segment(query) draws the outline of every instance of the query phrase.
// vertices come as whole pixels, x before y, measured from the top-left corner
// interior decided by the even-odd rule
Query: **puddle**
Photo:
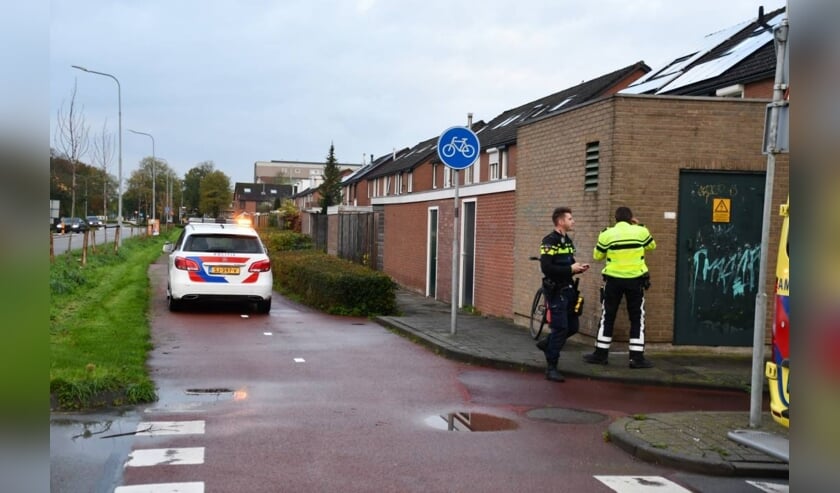
[[[518,425],[515,421],[505,418],[482,413],[458,412],[431,416],[424,420],[425,424],[436,429],[450,431],[487,432],[501,431],[517,429]]]
[[[606,415],[592,411],[564,408],[547,407],[530,410],[525,414],[528,418],[566,424],[594,424],[599,423],[607,419]]]
[[[191,412],[200,412],[209,406],[232,401],[241,401],[249,398],[246,390],[235,390],[228,388],[213,387],[209,388],[191,388],[184,390],[176,390],[168,391],[158,389],[158,400],[155,406],[146,408],[144,413],[168,413]]]
[[[133,434],[140,420],[138,413],[133,410],[129,413],[99,414],[73,414],[57,413],[50,416],[50,491],[60,491],[70,493],[105,492],[112,491],[121,481],[124,461],[130,452]]]

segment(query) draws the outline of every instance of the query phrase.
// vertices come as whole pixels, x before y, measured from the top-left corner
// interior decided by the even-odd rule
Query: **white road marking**
[[[658,476],[597,476],[593,476],[611,489],[619,493],[647,493],[651,492],[666,493],[691,493],[689,490],[665,478]]]
[[[249,318],[249,315],[245,314],[241,314],[241,316],[240,314],[241,318],[245,319]]]
[[[294,362],[297,363],[304,363],[305,361],[305,359],[303,358],[294,358]]]
[[[789,485],[776,483],[772,483],[760,481],[752,481],[748,480],[747,483],[767,493],[789,493]]]
[[[197,420],[195,421],[163,421],[141,422],[137,426],[137,436],[151,436],[170,435],[193,434],[204,434],[205,430],[205,420]]]
[[[135,450],[130,453],[127,461],[124,467],[141,467],[163,465],[179,465],[204,464],[204,447],[193,447],[191,448],[172,448],[150,449],[141,449]]]
[[[183,483],[164,483],[123,486],[117,487],[113,493],[204,493],[204,482],[185,482]]]
[[[264,332],[263,334],[266,336],[271,336],[274,334],[271,332]]]

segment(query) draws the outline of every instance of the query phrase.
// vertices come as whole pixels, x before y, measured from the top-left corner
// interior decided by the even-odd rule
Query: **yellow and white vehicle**
[[[777,263],[774,317],[772,335],[772,355],[765,367],[765,376],[767,377],[770,394],[770,409],[774,420],[785,427],[789,427],[789,404],[790,400],[789,391],[789,331],[790,327],[789,306],[789,244],[788,240],[789,224],[789,197],[787,202],[780,207],[780,215],[784,216],[781,234]]]

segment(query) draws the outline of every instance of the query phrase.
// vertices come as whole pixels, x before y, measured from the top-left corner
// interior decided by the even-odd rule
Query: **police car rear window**
[[[233,253],[249,253],[254,254],[263,252],[261,245],[256,237],[235,235],[208,235],[196,234],[189,237],[184,250],[196,252]]]

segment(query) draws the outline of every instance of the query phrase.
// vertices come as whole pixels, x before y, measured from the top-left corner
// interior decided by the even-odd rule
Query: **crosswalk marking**
[[[204,420],[198,420],[194,421],[163,421],[141,422],[137,424],[136,436],[150,436],[171,435],[194,434],[204,434],[205,430],[205,424]]]
[[[171,448],[149,449],[139,449],[131,452],[125,465],[127,467],[141,467],[161,465],[179,465],[204,464],[204,447],[192,447],[190,448]]]
[[[650,492],[669,493],[691,493],[689,490],[665,478],[658,476],[597,476],[593,476],[614,491],[620,493],[646,493]]]
[[[683,487],[661,476],[618,476],[594,475],[595,478],[614,491],[618,493],[650,493],[654,492],[665,493],[690,493],[690,490]],[[789,493],[789,485],[762,481],[748,480],[743,481],[756,489],[768,493]]]
[[[767,493],[789,493],[789,485],[776,483],[772,483],[760,481],[756,481],[748,480],[747,483]]]
[[[164,483],[139,485],[121,486],[116,488],[113,493],[204,493],[204,482],[184,482],[180,483]]]

